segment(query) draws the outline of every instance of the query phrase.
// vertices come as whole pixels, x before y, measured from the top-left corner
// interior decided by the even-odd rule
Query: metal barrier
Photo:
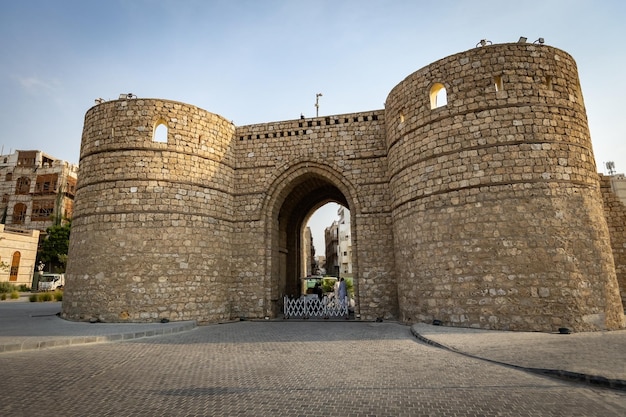
[[[284,297],[284,319],[295,318],[325,318],[323,319],[342,317],[348,318],[348,299],[347,297],[342,301],[338,299],[331,299],[325,296],[320,300],[317,295],[310,295],[297,298]]]

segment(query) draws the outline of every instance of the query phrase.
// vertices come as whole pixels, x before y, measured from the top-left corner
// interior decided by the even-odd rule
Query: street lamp
[[[323,96],[322,95],[322,93],[317,93],[316,96],[316,101],[315,105],[316,109],[316,117],[320,116],[319,115],[319,97]]]

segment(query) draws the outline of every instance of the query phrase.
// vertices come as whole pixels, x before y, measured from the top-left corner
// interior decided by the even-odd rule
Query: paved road
[[[394,323],[269,321],[265,322],[243,322],[205,326],[181,333],[113,343],[70,346],[62,348],[3,353],[0,357],[0,416],[370,416],[626,416],[626,393],[569,383],[482,361],[421,343],[411,334],[410,327]]]

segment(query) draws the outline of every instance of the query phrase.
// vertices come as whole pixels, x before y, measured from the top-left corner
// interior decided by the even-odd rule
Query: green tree
[[[68,223],[57,225],[53,225],[46,230],[47,235],[45,239],[42,243],[41,249],[39,257],[46,265],[54,267],[54,269],[64,273],[67,260],[67,256],[69,247],[69,242],[71,222],[66,222]]]

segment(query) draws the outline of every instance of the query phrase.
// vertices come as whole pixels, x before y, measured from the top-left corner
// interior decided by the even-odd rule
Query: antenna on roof
[[[615,174],[615,163],[612,161],[608,161],[610,162],[606,162],[605,165],[609,175],[611,175]]]

